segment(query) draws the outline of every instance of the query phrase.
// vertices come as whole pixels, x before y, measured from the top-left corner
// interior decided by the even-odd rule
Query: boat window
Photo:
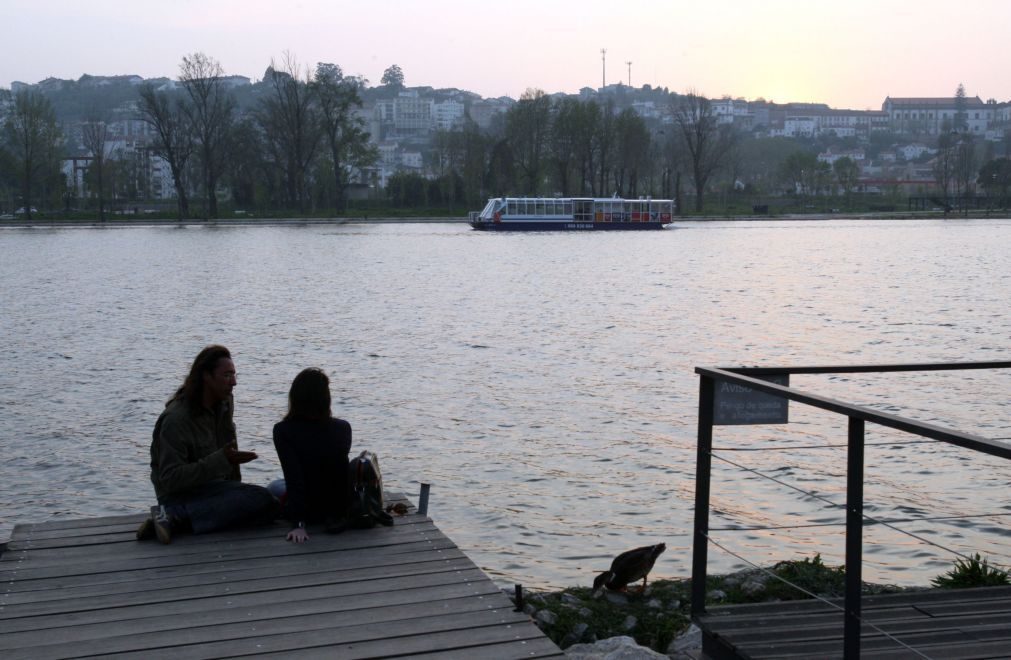
[[[517,215],[517,209],[516,200],[508,200],[508,215]]]
[[[563,215],[569,216],[573,214],[573,206],[571,201],[565,201],[564,204],[564,208]]]
[[[545,204],[544,200],[537,200],[535,203],[535,211],[536,215],[541,216],[545,215]]]

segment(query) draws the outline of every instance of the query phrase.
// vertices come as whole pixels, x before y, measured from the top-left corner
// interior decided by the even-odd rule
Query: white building
[[[432,113],[434,125],[437,130],[448,131],[461,124],[465,116],[465,105],[459,101],[451,100],[446,100],[432,105]]]
[[[954,130],[959,110],[959,101],[955,97],[933,98],[896,98],[886,97],[881,109],[888,114],[892,129],[900,132],[916,134],[937,135],[946,130]],[[962,99],[962,107],[967,132],[976,135],[983,135],[996,117],[997,104],[984,104],[980,98],[976,96]]]

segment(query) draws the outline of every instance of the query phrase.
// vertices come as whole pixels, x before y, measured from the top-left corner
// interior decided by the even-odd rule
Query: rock
[[[621,636],[601,640],[593,644],[579,644],[571,646],[565,650],[565,656],[571,660],[667,660],[667,656],[656,652],[646,647],[637,645],[633,638],[626,636]]]
[[[562,602],[564,603],[576,605],[581,605],[582,601],[581,599],[571,594],[567,593],[562,593],[561,598]]]
[[[724,591],[718,589],[710,591],[707,595],[707,598],[717,601],[721,601],[726,599],[727,595]]]
[[[606,591],[604,594],[605,599],[609,602],[613,604],[620,605],[628,605],[628,600],[627,596],[622,593],[618,592]]]
[[[586,619],[592,617],[593,613],[589,608],[583,607],[578,610],[579,617]]]
[[[546,626],[551,626],[555,624],[557,620],[557,616],[549,610],[544,609],[537,612],[535,619],[536,621],[545,625]]]
[[[632,631],[636,626],[638,622],[637,618],[632,615],[628,615],[624,621],[622,625],[622,629],[627,632]]]
[[[564,648],[581,641],[584,637],[590,626],[586,623],[579,623],[567,634],[563,638],[561,641],[560,646]]]
[[[685,658],[692,657],[686,654],[690,651],[701,649],[702,645],[702,634],[697,625],[692,624],[687,631],[671,642],[667,649],[667,655],[673,658]]]
[[[667,609],[672,611],[676,611],[680,609],[681,605],[680,600],[676,600],[674,601],[668,605]]]
[[[647,602],[647,607],[654,609],[662,609],[662,603],[659,599],[653,598]]]
[[[742,592],[750,596],[753,596],[765,590],[767,580],[757,576],[751,576],[741,586]]]
[[[530,616],[532,616],[536,613],[537,609],[534,605],[528,602],[524,606],[524,613]]]

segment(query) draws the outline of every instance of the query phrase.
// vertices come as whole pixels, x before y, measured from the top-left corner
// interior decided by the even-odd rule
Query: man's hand
[[[233,465],[237,465],[247,463],[259,457],[255,452],[239,450],[236,443],[223,446],[223,450],[226,460]]]
[[[295,527],[286,535],[286,540],[298,544],[306,542],[309,540],[308,534],[304,528],[300,527]]]

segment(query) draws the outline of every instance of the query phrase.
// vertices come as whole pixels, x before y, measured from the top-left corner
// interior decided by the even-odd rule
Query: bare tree
[[[108,134],[108,127],[105,121],[93,117],[82,124],[82,142],[92,159],[88,169],[89,176],[94,181],[98,199],[100,221],[105,222],[105,176],[107,167],[106,158],[106,149]]]
[[[541,90],[527,90],[516,104],[506,112],[506,136],[516,164],[522,173],[524,181],[524,194],[539,195],[542,186],[546,161],[551,118],[551,99]]]
[[[56,121],[55,114],[48,99],[39,92],[33,91],[24,91],[15,95],[13,107],[8,115],[4,124],[4,137],[14,161],[20,179],[25,217],[31,221],[33,193],[38,182],[56,167],[56,150],[61,140],[61,133]]]
[[[180,67],[180,79],[188,98],[188,103],[183,105],[194,133],[206,197],[206,217],[216,218],[218,214],[216,192],[218,182],[227,165],[227,148],[229,133],[233,125],[236,104],[223,79],[223,69],[217,60],[200,52],[184,57]]]
[[[270,95],[262,100],[258,117],[267,139],[283,172],[288,203],[302,212],[306,210],[307,188],[307,172],[316,152],[321,136],[318,107],[314,102],[314,89],[309,69],[302,70],[292,53],[284,52],[280,70],[272,59],[264,80],[269,85]]]
[[[187,164],[194,148],[188,117],[179,104],[174,102],[167,93],[158,93],[149,83],[141,87],[139,108],[143,119],[154,129],[157,136],[153,146],[153,153],[164,160],[169,166],[176,195],[178,216],[181,221],[189,216],[189,209],[186,179]]]
[[[706,187],[713,174],[720,168],[735,142],[735,135],[729,125],[720,125],[709,100],[690,89],[687,94],[676,98],[672,110],[673,118],[689,161],[689,168],[695,192],[695,210],[699,212],[703,210]]]
[[[945,199],[949,195],[954,171],[955,156],[957,148],[957,135],[948,131],[940,135],[938,139],[938,151],[933,163],[933,174],[938,187]]]

